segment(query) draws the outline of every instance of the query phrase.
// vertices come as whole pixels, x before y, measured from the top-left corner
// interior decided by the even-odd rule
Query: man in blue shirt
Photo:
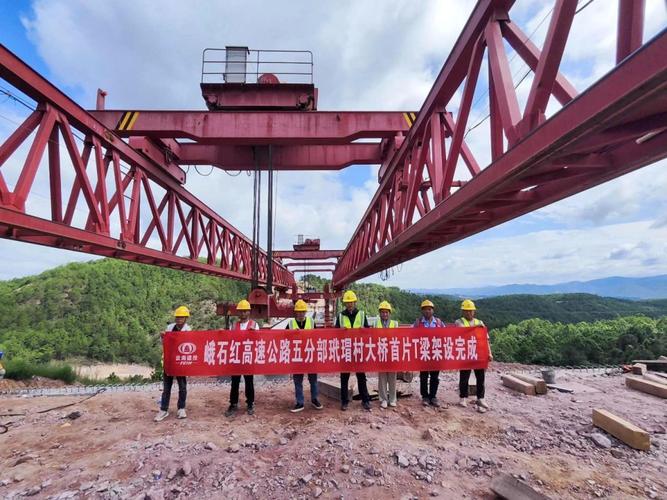
[[[420,391],[423,405],[428,406],[439,407],[440,405],[436,397],[439,384],[439,371],[422,371],[420,374]],[[429,328],[444,327],[445,323],[434,315],[434,304],[428,299],[421,302],[421,308],[422,316],[415,321],[413,327],[424,327]]]

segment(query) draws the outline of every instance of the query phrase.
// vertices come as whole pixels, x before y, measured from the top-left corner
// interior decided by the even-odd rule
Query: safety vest
[[[306,317],[305,320],[304,330],[314,329],[314,323],[313,318],[309,317]],[[298,330],[300,329],[297,322],[295,318],[290,318],[289,329],[292,330]]]
[[[397,328],[398,326],[399,325],[397,320],[389,320],[389,323],[388,328]],[[383,328],[381,319],[378,319],[376,323],[375,328]]]
[[[358,311],[355,317],[354,323],[351,324],[349,317],[342,314],[344,313],[339,313],[339,325],[346,329],[355,328],[362,328],[364,324],[365,315],[364,311]]]
[[[476,318],[473,318],[472,323],[472,324],[464,317],[462,317],[461,320],[465,327],[476,326],[482,326],[482,322]]]
[[[245,330],[254,330],[256,324],[253,319],[249,319]],[[233,330],[241,330],[240,326],[242,322],[238,321],[237,321],[234,326]]]

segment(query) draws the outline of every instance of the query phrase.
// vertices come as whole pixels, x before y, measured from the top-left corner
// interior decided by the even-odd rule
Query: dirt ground
[[[256,385],[256,415],[251,417],[242,412],[232,420],[224,417],[230,386],[191,386],[188,397],[188,419],[176,420],[174,408],[168,420],[153,423],[159,392],[101,394],[79,405],[40,414],[42,409],[78,401],[81,397],[0,398],[1,413],[24,413],[28,416],[0,417],[0,423],[9,424],[7,433],[0,435],[0,498],[69,498],[343,498],[493,498],[488,485],[500,473],[513,474],[551,498],[667,498],[667,401],[625,388],[622,376],[594,376],[583,373],[559,374],[559,382],[575,389],[573,394],[551,391],[545,396],[523,396],[502,386],[498,370],[487,373],[487,400],[492,410],[484,414],[456,406],[456,374],[442,374],[439,394],[443,408],[424,408],[416,396],[400,400],[396,409],[381,410],[376,401],[370,414],[356,401],[343,413],[335,400],[321,397],[325,409],[318,411],[311,407],[296,415],[287,411],[293,403],[292,381],[267,381]],[[591,426],[591,409],[603,407],[651,432],[651,451],[635,451],[609,435],[611,448],[600,447],[589,436],[598,430]],[[418,395],[418,379],[406,388]],[[82,412],[78,419],[66,418],[73,410]]]

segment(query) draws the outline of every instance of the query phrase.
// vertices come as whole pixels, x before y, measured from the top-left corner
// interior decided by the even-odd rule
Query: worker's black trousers
[[[359,392],[361,396],[362,402],[370,402],[370,396],[367,387],[367,382],[365,373],[357,372],[356,374]],[[349,384],[350,373],[340,373],[341,389],[341,402],[345,404],[349,403],[348,382]]]
[[[254,382],[253,375],[243,375],[244,380],[245,390],[246,402],[248,406],[252,406],[254,403]],[[239,400],[239,390],[240,386],[241,376],[231,376],[232,385],[230,395],[230,404],[237,405]]]
[[[187,385],[185,376],[179,376],[175,377],[164,374],[163,377],[163,391],[161,401],[161,411],[167,411],[169,406],[171,392],[173,384],[174,378],[176,378],[178,385],[178,396],[177,409],[185,409],[187,393]]]
[[[435,399],[438,390],[439,384],[439,371],[421,371],[420,374],[420,394],[423,399]],[[430,384],[428,383],[430,378]]]
[[[471,370],[460,370],[459,390],[460,398],[466,398],[469,394],[469,379],[471,374]],[[476,395],[478,399],[483,399],[485,394],[485,369],[475,369],[476,387]]]

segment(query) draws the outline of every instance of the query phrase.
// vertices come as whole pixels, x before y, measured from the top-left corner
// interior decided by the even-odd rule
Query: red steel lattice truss
[[[0,167],[4,164],[32,134],[32,142],[14,188],[11,192],[0,171],[0,229],[3,237],[12,239],[189,271],[250,281],[252,243],[234,227],[186,190],[163,168],[140,154],[4,48],[0,46],[0,76],[37,102],[38,107],[0,147]],[[47,168],[49,179],[50,220],[30,214],[27,202],[39,168]],[[61,163],[61,137],[75,175],[69,191],[63,190]],[[273,260],[273,280],[278,288],[289,288],[294,282],[293,275],[282,265]],[[267,255],[262,252],[259,259],[259,282],[266,282],[268,263]],[[83,199],[87,214],[81,227],[75,226],[75,210]],[[75,138],[79,133],[85,137],[80,150]],[[158,240],[157,248],[150,248],[151,237]],[[46,165],[42,165],[42,158],[48,148]],[[63,196],[67,196],[67,205],[63,206]]]
[[[336,290],[355,280],[378,272],[664,158],[667,152],[667,34],[665,30],[643,44],[644,0],[619,0],[616,65],[607,75],[579,94],[559,71],[577,7],[576,0],[556,0],[543,46],[540,50],[511,19],[513,0],[479,0],[419,113],[386,112],[184,111],[85,111],[4,48],[0,46],[0,77],[36,101],[38,108],[0,147],[0,167],[31,137],[28,153],[12,192],[0,173],[0,237],[250,281],[252,245],[248,239],[181,186],[185,178],[179,164],[210,164],[229,169],[267,169],[269,150],[273,153],[273,169],[338,169],[353,163],[381,163],[378,189],[345,251],[300,252],[298,259],[314,260],[338,257],[333,278]],[[482,92],[489,94],[488,143],[476,150],[465,142],[472,107]],[[508,46],[532,69],[532,84],[524,107],[520,107],[508,59]],[[48,168],[50,213],[47,218],[31,213],[29,200],[39,168]],[[274,252],[273,281],[283,290],[294,285],[293,275],[279,259],[297,257],[292,251]],[[70,191],[63,191],[62,150],[66,152],[75,175]],[[268,259],[262,251],[259,265],[260,282],[266,282]],[[75,213],[82,204],[87,216],[77,226]],[[369,138],[380,141],[372,144],[352,141]],[[460,100],[455,115],[453,101],[460,93]],[[84,137],[81,149],[76,140],[77,133]],[[489,84],[483,89],[483,67]],[[561,106],[552,113],[550,102]],[[46,152],[46,167],[40,166]]]
[[[398,152],[381,165],[380,185],[335,270],[334,285],[337,289],[351,282],[456,241],[656,161],[667,156],[667,56],[667,34],[665,30],[642,46],[644,1],[621,0],[617,28],[617,64],[608,74],[579,95],[559,71],[563,53],[578,4],[574,1],[556,0],[543,48],[539,50],[510,18],[513,1],[484,0],[479,1]],[[485,60],[488,68],[489,130],[490,163],[483,169],[464,141],[479,75]],[[534,73],[526,105],[521,111],[509,66],[506,44],[513,48]],[[462,92],[456,117],[446,111],[459,88]],[[563,107],[547,119],[547,105],[553,96]],[[458,165],[466,168],[469,179],[455,179]]]

